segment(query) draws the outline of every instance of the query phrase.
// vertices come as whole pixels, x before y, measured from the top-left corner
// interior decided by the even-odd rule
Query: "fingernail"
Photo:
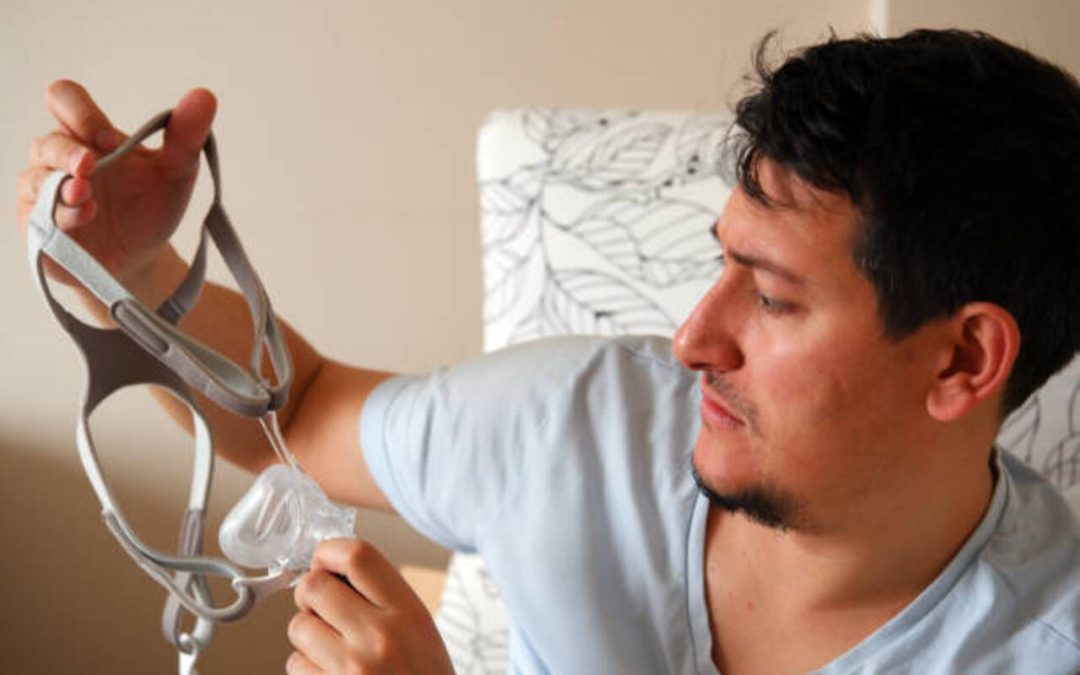
[[[116,131],[110,128],[100,130],[96,135],[95,140],[96,146],[103,151],[111,151],[120,145],[120,136]]]
[[[79,175],[80,171],[80,166],[84,160],[85,151],[81,149],[72,152],[69,157],[68,173],[72,175]]]

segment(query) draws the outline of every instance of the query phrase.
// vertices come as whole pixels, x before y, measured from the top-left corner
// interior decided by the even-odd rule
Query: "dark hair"
[[[803,180],[819,189],[848,193],[859,214],[859,233],[852,247],[855,264],[874,286],[886,336],[898,340],[932,319],[950,315],[970,301],[990,301],[1011,312],[1021,331],[1021,348],[1003,396],[1004,413],[1014,409],[1080,350],[1080,88],[1072,75],[1045,61],[983,33],[919,30],[894,38],[833,39],[797,53],[773,71],[766,65],[770,35],[758,45],[755,62],[760,87],[737,104],[737,122],[744,132],[737,168],[741,187],[760,202],[769,203],[755,175],[758,162],[764,157],[791,168]]]

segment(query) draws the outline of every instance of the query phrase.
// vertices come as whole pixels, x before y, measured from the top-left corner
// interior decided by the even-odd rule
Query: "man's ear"
[[[947,339],[940,366],[926,400],[927,410],[932,417],[943,422],[953,421],[962,417],[978,404],[994,396],[1003,389],[1010,374],[1020,346],[1020,331],[1012,315],[1000,306],[990,303],[978,302],[965,305],[947,320]]]

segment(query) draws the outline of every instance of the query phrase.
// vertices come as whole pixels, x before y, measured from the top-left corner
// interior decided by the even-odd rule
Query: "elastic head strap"
[[[162,612],[162,628],[165,638],[181,653],[196,655],[206,647],[212,637],[215,625],[212,621],[196,616],[194,628],[189,632],[184,630],[182,624],[184,609],[179,599],[173,594],[169,594]],[[180,556],[192,557],[202,555],[203,512],[189,509],[185,513],[181,527],[177,550]],[[197,575],[187,571],[175,572],[174,579],[176,585],[185,591],[193,594],[203,606],[213,607],[214,603],[205,575]]]
[[[214,140],[210,136],[203,148],[214,185],[214,201],[204,221],[192,265],[176,290],[152,313],[83,248],[56,225],[55,214],[61,187],[69,175],[56,171],[44,180],[29,220],[27,237],[32,275],[47,304],[81,351],[87,379],[76,437],[80,459],[103,509],[102,518],[123,549],[154,579],[171,593],[163,619],[166,634],[192,666],[198,653],[209,641],[214,622],[235,620],[245,615],[265,591],[282,583],[275,575],[250,579],[228,561],[201,556],[202,521],[214,465],[210,428],[187,388],[192,387],[220,405],[242,415],[259,417],[284,405],[292,376],[290,356],[264,289],[241,247],[221,204],[220,174]],[[177,557],[161,553],[143,543],[129,527],[109,489],[92,442],[88,419],[101,402],[120,388],[140,384],[156,384],[172,394],[190,409],[196,433],[192,484]],[[247,301],[255,331],[250,371],[179,331],[175,325],[195,305],[205,279],[207,239],[213,240]],[[87,325],[65,309],[53,296],[43,270],[43,256],[47,256],[68,272],[108,307],[120,330]],[[117,150],[97,163],[100,172],[169,122],[168,111],[149,121]],[[208,574],[229,579],[237,596],[228,606],[215,606],[205,579]],[[180,610],[186,610],[198,618],[190,634],[180,630]],[[260,373],[264,347],[276,380],[271,384]]]
[[[229,622],[245,616],[255,603],[255,593],[235,582],[247,578],[239,568],[223,559],[189,555],[185,556],[174,556],[161,553],[143,543],[115,513],[103,512],[102,516],[105,524],[132,559],[152,578],[169,591],[182,607],[195,616],[211,622]],[[171,575],[166,570],[180,571],[202,576],[216,576],[229,580],[236,592],[236,598],[228,605],[217,606],[205,603],[198,591],[194,591]]]
[[[118,327],[194,389],[225,408],[243,416],[258,417],[285,405],[293,372],[287,346],[263,286],[245,254],[221,204],[221,183],[215,143],[211,135],[203,147],[214,185],[214,200],[205,218],[196,255],[183,281],[156,312],[150,311],[85,250],[57,227],[54,217],[60,189],[68,174],[55,171],[43,184],[29,222],[28,235],[34,267],[39,253],[45,253],[82,283],[107,306]],[[247,301],[254,329],[254,336],[249,365],[244,367],[179,331],[174,324],[195,304],[205,276],[205,240],[208,232]],[[171,113],[163,113],[151,120],[111,154],[98,162],[101,171],[154,133],[167,125]],[[264,347],[274,374],[273,382],[260,375]],[[58,303],[48,302],[66,329],[72,317],[66,312],[57,312]],[[40,270],[35,270],[42,291],[51,300],[51,294]]]

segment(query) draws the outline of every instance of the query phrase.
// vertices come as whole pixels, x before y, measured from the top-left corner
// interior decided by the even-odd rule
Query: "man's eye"
[[[759,307],[769,314],[780,315],[789,313],[794,310],[794,306],[790,303],[770,297],[759,292],[756,292],[756,296]]]

